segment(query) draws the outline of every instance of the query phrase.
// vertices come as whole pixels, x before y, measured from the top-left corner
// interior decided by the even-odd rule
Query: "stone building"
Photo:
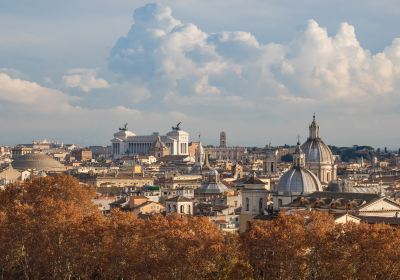
[[[254,173],[245,179],[243,183],[242,194],[242,207],[240,215],[240,232],[244,232],[247,228],[248,221],[252,220],[255,216],[264,214],[271,199],[271,192],[270,185],[261,180]]]
[[[169,214],[176,213],[180,214],[193,215],[193,200],[186,197],[178,196],[173,198],[167,199],[165,201],[165,205],[166,213]]]
[[[188,142],[189,144],[189,135],[190,134],[180,129],[180,122],[176,127],[172,127],[172,130],[164,136],[160,136],[157,132],[152,135],[147,135],[139,136],[127,129],[127,124],[114,134],[114,137],[111,141],[113,158],[116,159],[128,155],[148,155],[153,148],[155,143],[157,143],[158,137],[162,141],[169,150],[169,155],[189,155]]]
[[[157,136],[157,138],[153,144],[152,148],[149,150],[149,154],[153,156],[157,159],[159,159],[165,156],[169,155],[170,150],[164,142],[162,141],[160,136]]]

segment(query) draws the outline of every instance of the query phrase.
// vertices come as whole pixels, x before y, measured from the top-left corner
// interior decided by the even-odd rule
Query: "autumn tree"
[[[243,255],[237,250],[240,244],[237,236],[229,236],[222,233],[207,218],[179,216],[155,216],[147,220],[140,219],[131,213],[115,211],[105,217],[92,202],[94,190],[67,176],[55,176],[57,177],[38,178],[30,182],[8,186],[5,190],[0,192],[0,252],[0,265],[3,277],[7,279],[226,279],[245,279],[250,269]]]
[[[281,213],[279,217],[271,221],[256,221],[250,224],[250,229],[243,236],[243,249],[246,252],[248,260],[254,271],[254,279],[303,279],[305,271],[305,255],[307,251],[305,229],[303,223],[303,217],[298,215],[286,215]]]
[[[9,186],[0,193],[0,211],[1,215],[0,232],[0,264],[5,278],[16,279],[37,279],[41,278],[50,279],[61,279],[74,277],[81,275],[90,278],[95,273],[97,264],[93,258],[101,242],[101,231],[104,231],[105,220],[91,201],[94,193],[92,189],[81,185],[73,178],[66,176],[59,176],[55,177],[39,178],[30,182],[26,182]]]
[[[400,245],[400,230],[387,225],[370,225],[362,223],[335,224],[331,216],[325,213],[307,211],[302,213],[290,214],[281,213],[277,219],[270,221],[257,221],[252,223],[250,229],[242,237],[242,245],[254,272],[254,279],[396,279],[400,279],[400,253],[398,249]]]

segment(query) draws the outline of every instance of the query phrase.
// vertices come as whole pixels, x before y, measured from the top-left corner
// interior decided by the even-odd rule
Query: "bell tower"
[[[301,149],[300,144],[300,137],[298,137],[298,140],[297,145],[295,151],[295,152],[293,155],[293,165],[296,167],[305,167],[305,155]]]
[[[223,130],[221,133],[220,131],[220,145],[218,145],[222,148],[226,148],[226,134]]]

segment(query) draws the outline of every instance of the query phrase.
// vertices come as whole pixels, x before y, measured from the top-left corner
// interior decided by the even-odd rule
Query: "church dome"
[[[309,170],[303,167],[295,166],[285,173],[280,179],[276,187],[276,191],[279,195],[283,195],[287,196],[304,194],[322,190],[321,184],[318,178]]]
[[[301,147],[305,154],[307,163],[322,163],[333,164],[333,161],[334,162],[332,153],[330,149],[320,138],[312,139],[309,138]]]
[[[295,152],[293,156],[293,165],[291,169],[284,173],[278,182],[276,189],[276,193],[279,195],[288,196],[305,194],[310,193],[317,191],[321,191],[322,189],[321,183],[314,173],[304,167],[305,165],[305,155],[300,146],[300,144],[298,141]]]
[[[320,137],[319,132],[319,126],[316,121],[314,114],[313,120],[309,128],[310,134],[307,140],[301,147],[302,150],[305,154],[306,159],[306,163],[315,163],[334,164],[334,159],[332,153],[329,147],[324,143]]]
[[[49,172],[61,172],[66,170],[65,166],[56,160],[49,156],[45,154],[41,153],[29,153],[31,154],[26,154],[22,156],[15,159],[12,163],[13,168],[20,170],[25,170],[32,169]]]

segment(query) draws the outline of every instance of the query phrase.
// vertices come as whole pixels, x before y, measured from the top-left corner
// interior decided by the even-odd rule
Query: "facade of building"
[[[33,152],[33,149],[30,147],[21,146],[17,146],[13,148],[12,148],[11,152],[12,158],[16,158],[23,155],[28,154]]]
[[[263,215],[267,208],[268,203],[271,198],[271,194],[270,185],[261,180],[254,175],[256,174],[252,174],[244,180],[243,184],[242,193],[242,207],[240,215],[240,232],[244,232],[247,228],[247,223],[252,220],[255,216],[259,215]]]
[[[236,162],[240,162],[245,160],[247,155],[247,149],[244,147],[206,147],[205,149],[207,153],[211,159],[220,160],[228,160]]]
[[[71,153],[71,157],[69,158],[73,158],[77,161],[91,161],[92,159],[92,151],[88,149],[76,149],[78,150],[73,150]]]
[[[180,214],[193,215],[193,200],[185,197],[179,196],[165,200],[166,209],[166,213],[169,214],[176,213]]]
[[[127,155],[148,155],[153,150],[154,152],[154,144],[160,142],[169,149],[168,155],[189,155],[189,151],[188,147],[189,143],[189,133],[181,130],[179,124],[171,129],[173,130],[169,132],[164,136],[161,136],[156,133],[149,135],[139,136],[128,130],[126,124],[124,127],[120,128],[118,132],[114,134],[114,137],[111,141],[113,158],[117,159]]]
[[[263,162],[263,172],[266,174],[274,174],[278,172],[278,160],[279,162],[278,150],[268,149],[267,149],[266,153],[266,157],[264,161]]]
[[[170,150],[164,142],[162,141],[160,136],[159,135],[151,148],[149,152],[149,154],[153,156],[157,159],[159,159],[170,154]]]
[[[88,176],[84,177],[78,179],[83,182],[98,187],[105,187],[109,188],[114,187],[120,188],[131,187],[139,187],[147,185],[154,185],[154,178],[146,176],[138,175],[133,176],[130,174],[117,173],[113,176],[109,174],[101,175]]]
[[[157,202],[153,201],[148,198],[144,196],[132,196],[128,197],[123,197],[120,202],[118,201],[111,203],[112,204],[118,205],[122,210],[125,210],[130,211],[137,215],[147,215],[158,214],[164,211],[164,206],[161,204]]]
[[[231,147],[227,146],[227,137],[226,133],[222,131],[220,134],[220,142],[218,147],[206,147],[205,149],[205,153],[211,158],[209,159],[220,160],[227,160],[237,162],[244,161],[247,155],[247,150],[245,147],[241,147],[237,146]]]

